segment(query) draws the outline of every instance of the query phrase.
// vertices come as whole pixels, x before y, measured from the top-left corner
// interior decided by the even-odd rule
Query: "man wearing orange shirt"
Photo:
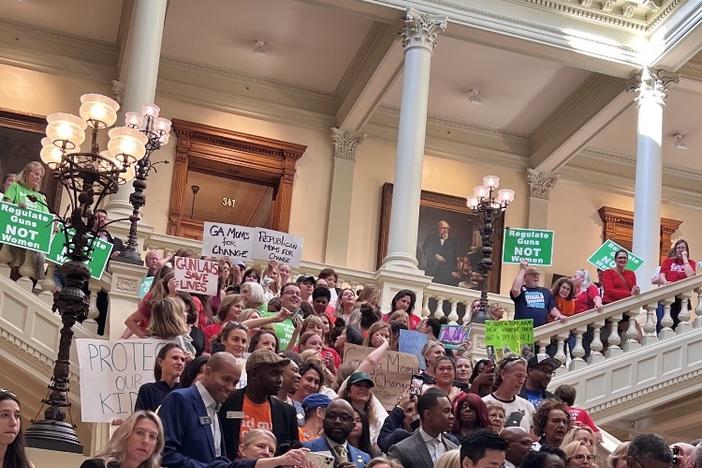
[[[279,452],[282,445],[289,447],[291,442],[298,442],[299,438],[296,415],[294,407],[273,397],[278,394],[282,386],[284,369],[291,361],[267,350],[256,350],[248,357],[245,368],[248,377],[247,386],[234,392],[222,406],[219,414],[227,453],[237,453],[240,438],[252,429],[265,429],[273,432],[277,439]]]

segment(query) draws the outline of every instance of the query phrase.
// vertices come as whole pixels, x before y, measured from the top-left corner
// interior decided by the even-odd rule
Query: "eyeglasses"
[[[577,454],[569,458],[569,460],[574,459],[577,461],[583,461],[587,460],[589,462],[593,462],[596,460],[596,456],[594,455]]]
[[[338,419],[345,423],[353,422],[355,420],[354,416],[353,416],[346,414],[340,414],[332,412],[327,411],[325,414],[325,419],[328,419],[332,421]]]
[[[159,436],[157,433],[140,429],[135,429],[133,433],[136,437],[142,440],[147,440],[151,442],[155,442],[159,440]]]

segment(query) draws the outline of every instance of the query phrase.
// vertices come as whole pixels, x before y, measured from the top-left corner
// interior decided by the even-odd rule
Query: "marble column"
[[[384,259],[382,268],[398,271],[419,271],[416,255],[419,210],[426,128],[430,70],[432,54],[438,33],[444,31],[447,25],[447,18],[426,14],[410,8],[406,14],[404,26],[401,35],[405,58],[399,123],[395,173],[388,241],[388,253]]]
[[[129,111],[140,111],[144,104],[154,102],[157,82],[162,40],[167,4],[167,0],[136,0],[127,43],[126,59],[124,63],[126,70],[126,81],[123,85],[123,98],[120,116]],[[131,216],[132,208],[129,202],[129,196],[133,189],[130,182],[120,187],[119,192],[111,197],[107,205],[111,218],[126,217]]]
[[[539,171],[531,168],[527,170],[527,178],[529,189],[529,210],[528,227],[534,229],[548,229],[548,213],[550,192],[555,186],[558,176],[551,173]]]
[[[325,255],[325,263],[329,265],[346,266],[348,258],[348,247],[351,222],[351,203],[353,190],[356,149],[365,139],[365,135],[337,128],[331,128],[331,138],[334,149],[330,201],[327,228]]]
[[[669,85],[678,79],[659,71],[645,68],[635,78],[630,90],[636,93],[637,111],[637,138],[633,246],[633,252],[644,260],[643,265],[636,271],[638,284],[642,290],[651,289],[650,277],[660,262],[660,221],[663,165],[661,143],[662,139],[664,102]]]

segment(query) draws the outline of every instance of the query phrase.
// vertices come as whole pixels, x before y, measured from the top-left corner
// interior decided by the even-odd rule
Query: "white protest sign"
[[[250,227],[228,224],[212,222],[205,222],[203,229],[202,252],[202,256],[221,257],[226,257],[236,260],[248,261],[252,258],[253,242],[255,233],[255,229]]]
[[[255,231],[253,254],[254,259],[268,261],[274,260],[280,263],[284,263],[294,267],[298,267],[301,259],[303,244],[303,238],[285,233],[262,228],[256,228]]]
[[[182,257],[174,257],[173,261],[175,278],[177,282],[176,290],[191,293],[213,296],[217,294],[218,286],[218,264],[216,261]]]
[[[145,339],[112,341],[97,339],[77,339],[76,343],[79,364],[80,382],[81,418],[82,422],[109,422],[116,418],[127,418],[133,411],[141,384],[154,382],[154,363],[159,350],[170,341],[165,340]]]

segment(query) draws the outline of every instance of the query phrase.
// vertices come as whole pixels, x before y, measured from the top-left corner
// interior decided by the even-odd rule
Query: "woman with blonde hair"
[[[460,449],[453,449],[447,451],[441,455],[434,465],[434,468],[454,468],[460,466]]]
[[[574,441],[565,446],[563,450],[566,456],[566,468],[591,468],[596,467],[596,458],[594,448],[581,441]]]
[[[161,457],[164,446],[164,432],[160,418],[154,413],[150,411],[136,411],[127,418],[115,431],[105,447],[95,458],[84,461],[79,468],[159,468],[161,464]]]
[[[366,466],[366,468],[403,468],[402,464],[401,464],[396,460],[392,458],[386,457],[377,457],[371,460]],[[453,466],[458,466],[457,464]]]
[[[35,210],[44,213],[49,213],[46,198],[40,191],[45,172],[43,165],[37,161],[31,161],[26,164],[16,180],[7,189],[3,196],[2,200],[9,203],[15,204],[22,208]],[[12,279],[16,280],[21,277],[27,277],[35,280],[44,279],[44,255],[38,252],[27,250],[23,248],[5,244],[0,251],[2,255],[1,261],[10,265],[12,269]]]
[[[310,450],[305,448],[295,448],[288,451],[283,455],[277,457],[273,457],[276,451],[277,443],[276,437],[271,431],[263,429],[251,429],[242,437],[238,449],[238,458],[242,462],[234,461],[230,466],[235,468],[240,466],[244,466],[258,468],[274,468],[284,466],[298,466],[302,467],[307,466],[306,461],[306,454]],[[247,464],[245,460],[256,460],[255,465]]]
[[[560,445],[561,449],[565,449],[565,446],[572,442],[577,441],[581,441],[594,448],[596,447],[596,442],[597,438],[591,428],[587,426],[579,426],[573,425],[568,432],[567,432]]]
[[[433,340],[427,340],[423,346],[421,352],[421,354],[425,361],[426,370],[423,373],[432,378],[435,378],[434,371],[435,362],[437,358],[446,354],[445,347],[441,342]]]
[[[192,354],[191,358],[195,357],[196,350],[192,344],[192,339],[189,335],[186,321],[185,306],[182,300],[177,297],[167,297],[153,303],[151,308],[152,312],[151,321],[149,325],[148,332],[151,336],[164,339],[172,339],[183,348],[186,352]]]
[[[627,464],[626,460],[629,440],[618,445],[616,449],[609,455],[608,459],[607,468],[626,468]]]
[[[150,289],[138,304],[137,310],[130,315],[124,322],[127,328],[123,333],[121,338],[128,338],[133,334],[140,338],[146,338],[148,334],[149,323],[151,319],[152,311],[152,306],[154,302],[168,297],[174,297],[176,294],[176,282],[173,268],[165,265],[157,271]]]
[[[261,281],[264,291],[264,295],[267,303],[271,299],[280,295],[280,293],[282,286],[279,270],[277,264],[274,262],[269,262],[263,272]]]

